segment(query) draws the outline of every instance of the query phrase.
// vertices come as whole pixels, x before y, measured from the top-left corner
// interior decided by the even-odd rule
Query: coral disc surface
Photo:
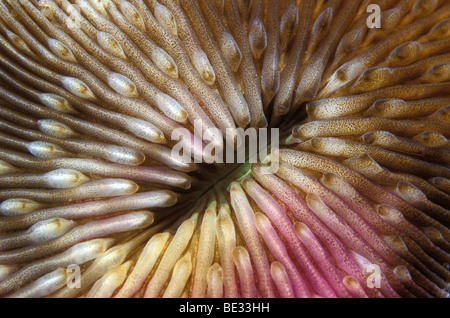
[[[450,4],[445,0],[316,0],[1,0],[0,5],[0,297],[130,298],[135,297],[366,298],[449,297],[450,273]]]

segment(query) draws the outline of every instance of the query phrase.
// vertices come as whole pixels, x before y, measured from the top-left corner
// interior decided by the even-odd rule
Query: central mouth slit
[[[205,163],[199,164],[199,169],[192,174],[193,179],[193,185],[189,191],[198,191],[201,193],[196,197],[199,199],[204,196],[210,194],[218,193],[222,191],[229,192],[231,182],[242,180],[251,173],[251,167],[252,163],[259,164],[266,166],[270,164],[270,157],[272,149],[271,137],[272,129],[276,129],[276,134],[280,138],[277,142],[276,147],[282,144],[286,143],[292,127],[285,121],[278,126],[282,128],[267,128],[267,145],[265,151],[267,155],[264,159],[258,156],[259,148],[259,142],[256,148],[258,154],[250,154],[251,150],[249,136],[245,136],[245,140],[243,142],[245,146],[245,162],[237,162],[237,152],[233,154],[234,162],[228,162],[207,164]],[[304,114],[298,114],[295,118],[301,117]],[[292,119],[288,122],[294,122],[299,119]],[[226,153],[222,156],[226,159]],[[260,132],[258,128],[257,133]]]
[[[229,185],[232,181],[240,179],[246,176],[250,172],[251,166],[250,162],[246,161],[245,163],[234,163],[221,164],[220,167],[205,167],[205,172],[203,175],[200,171],[199,177],[208,180],[213,180],[202,187],[200,187],[200,193],[198,197],[199,198],[210,193],[215,191],[219,191],[228,190]],[[217,177],[211,177],[218,172],[219,176]],[[225,171],[219,171],[223,169]]]
[[[271,161],[270,157],[272,152],[271,135],[272,129],[276,129],[278,137],[277,147],[288,145],[293,142],[291,133],[293,128],[299,122],[305,119],[307,115],[304,107],[301,107],[296,113],[287,116],[277,123],[271,123],[274,127],[271,126],[267,127],[267,139],[268,143],[265,150],[268,155],[261,161],[258,155],[254,156],[254,160],[250,163],[250,151],[249,136],[245,136],[244,144],[245,158],[245,162],[237,162],[237,153],[232,146],[233,152],[233,162],[225,162],[226,154],[223,154],[224,163],[196,163],[198,168],[190,173],[192,187],[183,191],[179,189],[175,190],[179,193],[178,203],[173,207],[161,209],[168,212],[167,218],[174,220],[175,224],[179,224],[181,220],[186,220],[199,211],[205,211],[210,204],[217,204],[217,208],[223,204],[230,205],[231,200],[230,193],[232,183],[235,182],[241,184],[247,177],[251,177],[252,164],[256,164],[263,167],[269,167]],[[203,212],[197,215],[200,223],[203,217]],[[257,136],[261,128],[257,128]],[[237,233],[235,234],[240,237],[242,235]],[[260,150],[257,146],[257,152]],[[226,141],[224,138],[224,145]]]

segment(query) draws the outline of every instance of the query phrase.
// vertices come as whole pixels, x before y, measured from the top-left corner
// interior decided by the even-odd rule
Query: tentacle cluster
[[[450,105],[450,5],[445,1],[370,1],[380,9],[380,28],[370,28],[368,1],[312,0],[6,0],[0,2],[0,297],[449,297],[450,269]],[[280,128],[280,151],[274,149],[264,162],[237,164],[210,163],[216,154],[210,153],[211,145],[220,150],[227,132],[242,128]],[[186,162],[171,154],[176,144],[171,137],[177,127],[188,133],[180,142],[197,160]],[[83,282],[74,289],[72,275],[68,268],[78,268]],[[276,163],[276,172],[267,167]]]

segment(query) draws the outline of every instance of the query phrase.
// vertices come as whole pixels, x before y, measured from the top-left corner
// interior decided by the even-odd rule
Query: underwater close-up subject
[[[0,298],[450,298],[450,1],[443,0],[0,0]]]

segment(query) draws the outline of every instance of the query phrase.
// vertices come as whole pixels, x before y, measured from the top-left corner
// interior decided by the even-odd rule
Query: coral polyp
[[[0,297],[165,298],[274,298],[382,298],[449,297],[450,271],[450,94],[450,6],[447,1],[224,0],[0,0]]]

